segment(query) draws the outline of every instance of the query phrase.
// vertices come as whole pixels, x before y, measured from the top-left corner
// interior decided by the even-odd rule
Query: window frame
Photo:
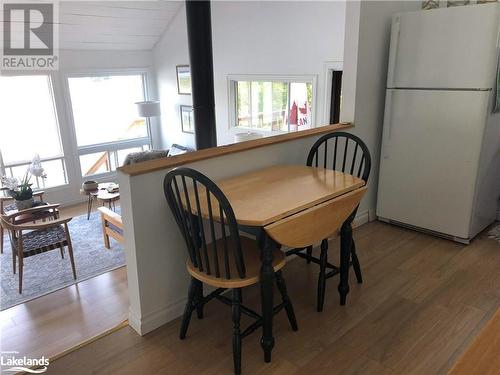
[[[323,85],[324,89],[323,96],[325,99],[323,105],[323,120],[325,123],[329,122],[331,109],[332,80],[333,70],[344,71],[343,65],[343,61],[328,61],[323,64],[323,70],[322,81],[324,78]],[[343,102],[341,100],[340,106],[339,117],[339,121],[343,121],[343,115],[342,106]]]
[[[65,151],[64,135],[61,123],[64,119],[61,120],[61,114],[58,99],[56,84],[57,79],[52,72],[26,71],[5,71],[1,74],[6,77],[29,76],[46,76],[48,79],[49,89],[49,93],[53,107],[60,147],[61,149],[61,154],[48,157],[40,157],[41,163],[56,160],[61,160],[65,183],[63,184],[47,187],[40,186],[40,179],[36,178],[37,189],[42,189],[45,191],[55,191],[66,188],[70,185],[70,180],[68,170],[68,160]],[[12,168],[20,167],[24,165],[28,168],[32,161],[33,160],[20,160],[13,163],[5,163],[0,152],[0,174],[3,175],[12,176]],[[23,176],[13,176],[18,178]],[[6,173],[8,169],[10,172]]]
[[[119,141],[100,143],[82,146],[78,146],[69,83],[69,78],[88,77],[125,76],[142,75],[143,94],[144,100],[150,100],[150,81],[151,73],[150,69],[142,68],[132,69],[106,69],[71,71],[65,73],[63,77],[64,90],[68,121],[72,140],[72,148],[76,151],[75,160],[75,165],[81,180],[92,177],[97,179],[106,177],[116,174],[116,170],[84,176],[81,169],[80,157],[84,155],[102,152],[107,152],[112,155],[117,165],[117,151],[124,149],[147,146],[152,150],[152,139],[151,118],[145,117],[147,132],[147,136],[144,137]]]
[[[44,190],[48,190],[61,188],[69,185],[69,180],[67,168],[66,163],[64,156],[54,156],[56,157],[40,158],[41,163],[58,160],[61,162],[62,168],[64,175],[64,184],[56,185],[48,187],[44,187],[41,178],[33,176],[36,181],[36,186],[33,187],[33,189]],[[15,177],[19,178],[23,176],[13,175],[12,168],[24,166],[28,169],[32,161],[27,162],[27,161],[18,162],[7,165],[3,163],[3,160],[0,160],[1,163],[0,168],[1,173],[9,177]],[[9,173],[6,171],[9,170]],[[30,181],[33,182],[33,180]]]
[[[255,81],[289,83],[295,82],[302,83],[312,83],[311,128],[316,127],[317,93],[317,75],[281,75],[259,74],[232,74],[227,75],[228,93],[228,122],[230,131],[248,131],[257,132],[265,134],[285,134],[290,131],[270,130],[244,126],[237,126],[237,102],[236,98],[237,90],[236,86],[238,81]],[[290,103],[288,103],[287,111],[290,112]]]

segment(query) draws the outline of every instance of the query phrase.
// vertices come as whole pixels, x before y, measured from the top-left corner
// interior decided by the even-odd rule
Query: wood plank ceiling
[[[166,30],[170,22],[182,6],[182,1],[59,1],[59,49],[64,50],[151,50]],[[21,33],[13,38],[22,40],[22,28],[16,28]]]
[[[180,1],[112,1],[90,2],[85,1],[79,2],[67,1],[60,2],[59,15],[59,21],[60,49],[125,50],[151,50],[159,39],[182,5]]]

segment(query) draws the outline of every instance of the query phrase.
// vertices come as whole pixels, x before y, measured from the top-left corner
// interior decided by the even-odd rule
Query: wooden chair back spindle
[[[184,238],[191,263],[200,271],[218,278],[230,279],[238,277],[245,278],[246,269],[237,224],[233,210],[225,195],[214,182],[198,171],[188,168],[176,168],[169,172],[164,178],[164,191],[166,199]],[[237,274],[231,274],[231,269],[236,270]]]
[[[360,138],[350,133],[344,132],[334,132],[325,135],[318,139],[312,146],[307,159],[307,165],[317,167],[321,166],[326,169],[330,169],[350,174],[362,179],[367,183],[371,169],[371,156],[367,146]],[[347,221],[351,222],[354,220],[359,204],[353,210]],[[327,146],[331,144],[330,148]]]
[[[367,183],[371,168],[371,158],[369,150],[363,141],[358,137],[350,133],[342,132],[335,132],[324,135],[315,142],[310,151],[307,160],[307,165],[317,167],[339,171],[350,174],[362,179]]]

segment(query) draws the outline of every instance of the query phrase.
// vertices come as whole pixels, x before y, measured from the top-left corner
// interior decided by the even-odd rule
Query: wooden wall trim
[[[148,173],[155,171],[174,167],[198,161],[253,149],[265,146],[287,142],[298,139],[345,129],[352,128],[354,124],[332,124],[311,129],[269,137],[263,138],[227,145],[211,148],[175,156],[142,162],[135,164],[123,166],[117,169],[123,173],[132,176]]]

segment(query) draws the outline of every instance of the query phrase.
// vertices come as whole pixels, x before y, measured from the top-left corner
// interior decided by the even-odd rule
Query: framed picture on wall
[[[181,124],[182,132],[194,134],[194,118],[192,106],[181,105],[180,108],[181,120]]]
[[[191,83],[190,66],[188,65],[177,65],[176,68],[177,79],[178,93],[180,95],[191,95],[192,92],[191,87]]]

